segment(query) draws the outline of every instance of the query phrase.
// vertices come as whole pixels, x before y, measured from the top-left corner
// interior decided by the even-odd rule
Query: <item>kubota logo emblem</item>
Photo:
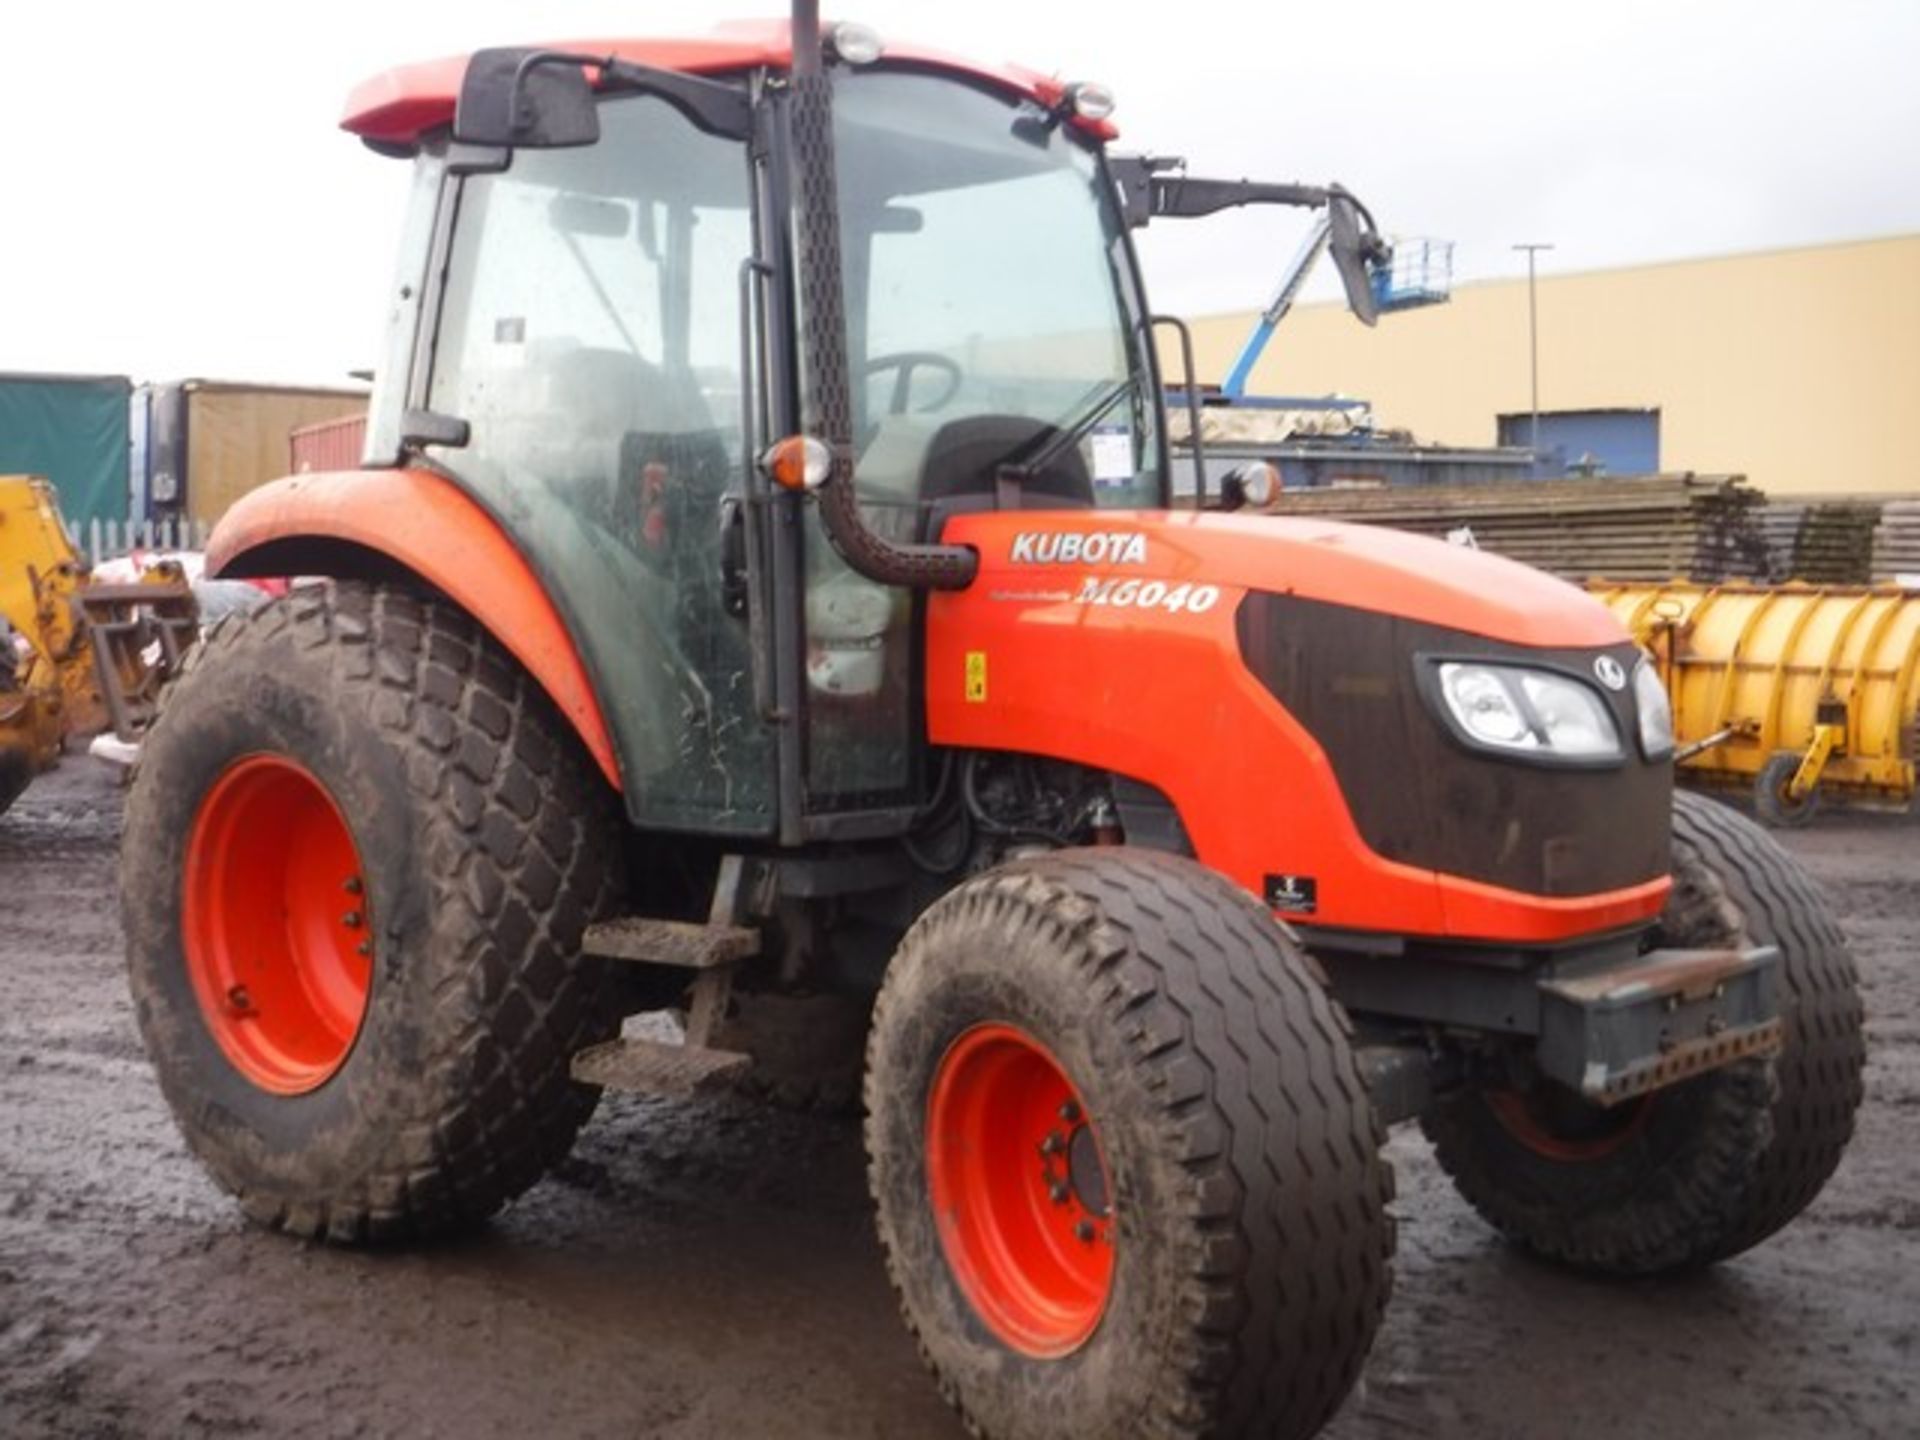
[[[1144,534],[1123,532],[1023,532],[1014,537],[1009,554],[1011,562],[1033,564],[1110,564],[1143,565],[1148,560]]]
[[[1623,690],[1628,682],[1623,666],[1611,655],[1600,655],[1593,663],[1594,674],[1607,689],[1617,692]]]

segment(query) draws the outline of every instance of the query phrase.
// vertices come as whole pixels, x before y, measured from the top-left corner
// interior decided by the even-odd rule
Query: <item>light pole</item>
[[[1553,249],[1554,244],[1546,242],[1530,242],[1512,245],[1513,250],[1526,252],[1528,267],[1528,296],[1530,375],[1530,472],[1537,478],[1540,466],[1540,415],[1538,381],[1538,344],[1536,290],[1536,257],[1538,252]]]

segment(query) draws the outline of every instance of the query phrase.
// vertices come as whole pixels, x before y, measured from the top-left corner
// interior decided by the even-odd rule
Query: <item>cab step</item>
[[[735,971],[740,963],[760,953],[762,936],[757,928],[734,923],[741,917],[746,869],[743,857],[731,854],[721,860],[707,924],[639,916],[622,917],[590,926],[581,942],[584,953],[601,958],[670,967],[691,971],[680,1043],[630,1033],[579,1052],[570,1061],[570,1072],[576,1081],[611,1089],[669,1097],[686,1097],[724,1086],[752,1067],[752,1056],[710,1044],[727,1016]]]
[[[698,970],[727,966],[758,954],[761,934],[754,928],[728,924],[688,922],[633,916],[598,923],[588,927],[583,940],[584,953],[597,957]]]
[[[739,1078],[751,1065],[751,1056],[740,1052],[640,1038],[624,1038],[589,1047],[572,1057],[571,1072],[576,1081],[609,1089],[672,1098],[683,1098],[720,1089]]]

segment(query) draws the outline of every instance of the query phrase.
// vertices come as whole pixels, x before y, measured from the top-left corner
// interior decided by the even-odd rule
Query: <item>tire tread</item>
[[[169,1093],[190,1142],[257,1223],[299,1236],[339,1243],[423,1237],[477,1223],[528,1187],[565,1154],[598,1098],[567,1073],[572,1053],[610,1034],[604,967],[580,957],[580,932],[611,905],[616,885],[611,794],[543,691],[472,618],[449,603],[396,587],[342,582],[300,588],[254,611],[227,617],[191,652],[163,701],[155,732],[207,676],[239,666],[273,667],[290,650],[320,657],[342,704],[360,706],[367,724],[401,756],[433,907],[432,935],[407,962],[429,968],[424,989],[432,1013],[418,1021],[427,1041],[422,1072],[387,1097],[400,1111],[379,1157],[348,1186],[307,1197],[248,1182],[245,1167],[198,1120],[202,1097]],[[151,843],[139,833],[138,775],[127,844]]]

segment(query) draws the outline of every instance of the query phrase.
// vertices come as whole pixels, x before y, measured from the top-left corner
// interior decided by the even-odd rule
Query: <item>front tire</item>
[[[538,686],[461,611],[399,590],[345,584],[307,589],[224,623],[190,656],[145,744],[128,803],[122,858],[122,911],[136,1014],[162,1088],[190,1148],[255,1221],[299,1235],[343,1241],[431,1235],[478,1222],[525,1189],[566,1152],[598,1095],[568,1079],[570,1055],[612,1032],[598,967],[579,958],[580,934],[612,898],[614,821],[608,791]]]
[[[870,1176],[887,1263],[907,1321],[944,1393],[975,1431],[1002,1440],[1059,1440],[1090,1435],[1308,1437],[1332,1415],[1360,1372],[1389,1290],[1391,1175],[1379,1153],[1380,1131],[1352,1053],[1345,1020],[1283,929],[1249,895],[1197,863],[1148,851],[1069,851],[1008,865],[957,887],[915,923],[891,964],[875,1010],[865,1085]]]
[[[1773,945],[1781,950],[1778,992],[1786,1036],[1778,1058],[1743,1061],[1605,1112],[1544,1081],[1530,1093],[1474,1088],[1445,1097],[1423,1117],[1423,1126],[1458,1190],[1486,1219],[1524,1249],[1576,1268],[1615,1274],[1647,1274],[1712,1264],[1758,1244],[1797,1216],[1818,1195],[1845,1150],[1862,1095],[1864,1044],[1856,972],[1837,924],[1805,873],[1759,825],[1696,793],[1675,793],[1673,891],[1655,938],[1660,945],[1691,948]]]

